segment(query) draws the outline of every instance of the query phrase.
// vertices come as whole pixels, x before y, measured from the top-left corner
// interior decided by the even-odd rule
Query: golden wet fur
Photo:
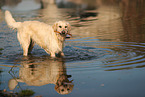
[[[63,49],[64,42],[67,35],[70,34],[70,30],[71,30],[70,24],[65,21],[59,21],[53,24],[55,25],[52,26],[48,25],[42,22],[36,21],[32,21],[16,22],[9,11],[5,11],[5,19],[7,23],[10,28],[17,29],[18,33],[17,32],[17,37],[19,41],[22,46],[23,50],[23,55],[26,56],[31,52],[33,48],[35,43],[36,43],[41,47],[49,54],[52,56],[50,57],[56,57],[56,53],[62,56],[64,56]]]

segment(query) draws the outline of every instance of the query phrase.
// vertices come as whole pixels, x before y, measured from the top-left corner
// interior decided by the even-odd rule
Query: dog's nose
[[[62,34],[65,34],[65,31],[62,31]]]

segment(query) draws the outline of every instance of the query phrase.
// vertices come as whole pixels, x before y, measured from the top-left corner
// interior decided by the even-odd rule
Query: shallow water
[[[63,0],[61,1],[57,0],[55,4],[48,4],[45,0],[40,3],[39,0],[22,0],[15,2],[2,2],[0,6],[0,51],[0,90],[7,90],[8,92],[19,93],[23,90],[31,90],[35,93],[31,97],[39,96],[46,97],[58,97],[62,96],[73,97],[86,97],[90,96],[95,97],[145,97],[145,79],[144,75],[145,71],[145,2],[142,0],[136,0],[132,1],[128,0],[122,0],[118,1],[114,0],[93,0],[93,3],[89,1],[84,0],[80,0],[80,3],[76,0],[69,0],[71,1]],[[22,57],[22,50],[17,39],[17,31],[9,29],[6,24],[4,18],[4,10],[10,10],[17,21],[36,20],[44,22],[51,25],[55,22],[59,20],[65,20],[69,22],[72,26],[72,31],[73,37],[66,40],[64,50],[65,57],[53,59],[49,57],[49,55],[45,53],[45,51],[36,45],[33,50],[31,55],[27,57]],[[59,86],[56,84],[62,79],[64,83]],[[63,84],[68,82],[67,86]],[[61,95],[64,93],[65,95]]]

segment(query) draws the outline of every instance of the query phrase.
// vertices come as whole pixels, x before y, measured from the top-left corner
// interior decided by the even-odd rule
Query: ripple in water
[[[65,56],[64,59],[59,60],[61,59],[59,58],[55,60],[61,61],[65,61],[66,64],[68,68],[69,69],[77,71],[92,71],[101,70],[110,71],[121,70],[137,68],[141,68],[145,67],[145,43],[125,42],[111,42],[101,41],[97,39],[91,38],[84,38],[80,39],[68,40],[64,49]],[[23,59],[22,53],[18,53],[14,55],[12,54],[8,55],[2,58],[3,61],[1,63],[12,65],[15,64],[19,64]],[[43,49],[39,48],[38,49],[37,46],[34,49],[33,53],[32,51],[32,57],[31,59],[35,61],[44,61],[46,58],[48,61],[49,57]],[[5,58],[5,62],[4,60]]]
[[[101,70],[110,71],[121,70],[137,68],[141,68],[145,67],[145,53],[144,48],[145,50],[145,45],[144,43],[126,42],[107,42],[99,41],[96,39],[88,39],[82,38],[84,39],[73,40],[68,44],[72,46],[66,46],[65,50],[66,56],[66,61],[70,62],[68,64],[68,68],[70,68],[77,71],[77,70],[88,71]],[[73,62],[77,60],[78,62]]]

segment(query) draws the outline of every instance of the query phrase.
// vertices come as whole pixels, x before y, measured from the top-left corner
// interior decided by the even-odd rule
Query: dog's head
[[[52,26],[54,30],[54,32],[57,32],[61,35],[66,36],[68,34],[69,36],[71,28],[71,27],[69,23],[65,21],[59,21],[57,22]]]

